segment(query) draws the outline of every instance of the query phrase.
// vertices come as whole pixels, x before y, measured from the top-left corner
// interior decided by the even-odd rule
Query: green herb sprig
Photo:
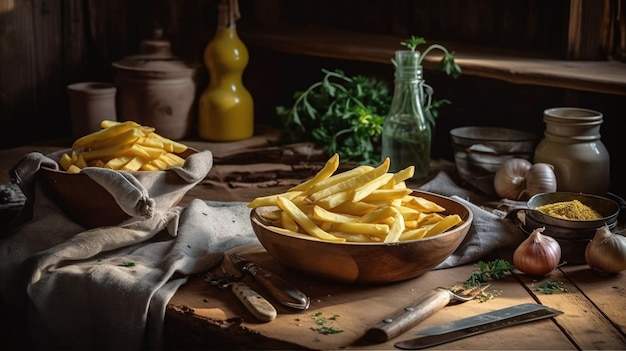
[[[462,71],[461,67],[455,62],[454,56],[454,52],[450,52],[443,46],[439,44],[432,44],[421,53],[418,63],[420,65],[424,58],[433,50],[440,50],[444,54],[441,61],[437,65],[437,69],[457,79],[461,75]],[[402,41],[401,44],[410,50],[415,51],[419,45],[422,45],[427,43],[423,37],[411,36],[408,40]],[[394,62],[396,66],[398,65]]]
[[[317,312],[312,315],[312,317],[315,323],[318,327],[310,328],[317,332],[325,335],[341,333],[343,330],[337,328],[331,325],[330,326],[330,321],[336,321],[339,317],[339,315],[334,315],[328,318],[323,316],[322,312]]]
[[[477,264],[478,269],[473,271],[470,276],[466,281],[464,285],[467,287],[473,287],[478,286],[484,283],[492,280],[496,280],[503,279],[506,273],[514,269],[514,266],[507,261],[501,259],[497,259],[489,262],[479,261]]]
[[[567,292],[567,289],[561,286],[558,282],[554,281],[544,281],[538,286],[536,290],[545,294],[553,294],[556,292]]]

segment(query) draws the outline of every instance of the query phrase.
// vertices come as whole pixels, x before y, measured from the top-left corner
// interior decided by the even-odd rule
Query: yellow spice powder
[[[548,215],[559,218],[570,220],[594,220],[604,218],[599,213],[588,206],[583,204],[578,200],[573,200],[569,201],[559,202],[543,205],[536,208],[536,209]]]

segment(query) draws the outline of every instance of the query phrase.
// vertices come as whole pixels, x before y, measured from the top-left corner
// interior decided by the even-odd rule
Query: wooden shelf
[[[518,84],[525,84],[616,95],[626,95],[626,63],[611,61],[578,61],[551,59],[530,56],[526,53],[510,52],[463,46],[453,43],[439,43],[455,53],[455,60],[461,67],[464,75],[495,79]],[[357,33],[317,27],[282,27],[239,28],[240,35],[249,48],[299,55],[376,63],[388,64],[404,38],[363,33]],[[432,51],[424,60],[425,69],[432,69],[441,57],[440,52]]]

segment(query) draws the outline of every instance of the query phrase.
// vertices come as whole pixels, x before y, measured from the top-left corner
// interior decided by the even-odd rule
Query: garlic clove
[[[621,235],[612,233],[606,224],[596,231],[594,237],[588,244],[585,251],[585,258],[588,265],[596,270],[609,273],[617,273],[626,270],[626,237]]]
[[[526,186],[523,194],[531,198],[534,195],[541,193],[553,192],[557,191],[557,182],[554,168],[551,164],[543,163],[536,163],[531,166],[526,175]]]
[[[545,227],[541,227],[534,230],[527,239],[522,242],[516,249],[513,255],[513,264],[519,270],[527,274],[535,276],[545,276],[554,270],[559,264],[561,257],[561,247],[555,239],[549,236],[541,234],[545,229]]]
[[[500,168],[496,172],[494,176],[494,189],[497,195],[503,198],[514,200],[518,200],[526,186],[525,179],[527,173],[532,165],[530,161],[520,158],[513,158],[504,162]]]

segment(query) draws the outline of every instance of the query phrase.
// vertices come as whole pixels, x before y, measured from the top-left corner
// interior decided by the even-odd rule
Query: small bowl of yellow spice
[[[605,225],[610,225],[616,223],[620,209],[619,205],[614,201],[608,198],[602,196],[582,193],[562,192],[539,193],[530,198],[527,203],[528,210],[526,216],[542,224],[564,228],[573,229],[596,229]]]
[[[554,238],[561,245],[562,261],[570,263],[584,263],[584,252],[587,244],[593,237],[598,229],[606,225],[611,229],[616,227],[620,209],[619,205],[611,199],[601,196],[589,194],[565,192],[551,192],[534,195],[527,202],[527,209],[519,212],[518,216],[521,222],[521,227],[524,232],[530,233],[535,229],[542,227],[546,228],[543,233]]]

